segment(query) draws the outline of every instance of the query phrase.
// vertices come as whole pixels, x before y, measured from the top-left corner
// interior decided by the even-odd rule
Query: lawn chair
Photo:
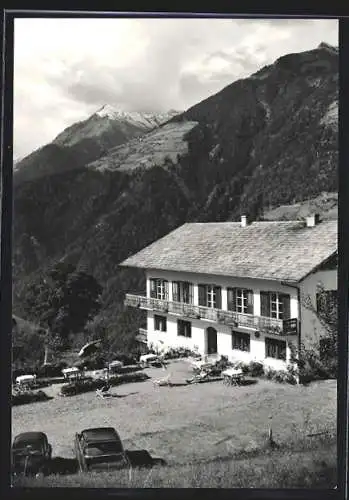
[[[99,397],[103,398],[107,398],[112,396],[110,392],[110,385],[108,384],[99,389],[96,389],[96,396]]]
[[[161,379],[157,379],[153,380],[153,384],[159,386],[171,386],[170,379],[171,374],[168,374],[167,376]]]

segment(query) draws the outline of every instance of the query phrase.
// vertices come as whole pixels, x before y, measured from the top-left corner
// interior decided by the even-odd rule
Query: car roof
[[[13,444],[18,444],[22,442],[25,443],[29,442],[47,440],[47,437],[45,433],[41,432],[35,432],[37,431],[33,432],[28,432],[22,433],[18,435],[14,438]]]
[[[87,442],[91,442],[112,441],[116,441],[114,440],[120,441],[120,437],[115,429],[111,427],[102,427],[98,428],[85,429],[81,433],[82,435]]]

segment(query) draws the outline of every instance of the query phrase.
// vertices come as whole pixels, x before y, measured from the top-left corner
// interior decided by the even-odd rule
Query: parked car
[[[80,470],[83,471],[107,466],[108,468],[112,466],[118,469],[129,468],[131,465],[123,446],[122,442],[116,430],[110,427],[95,428],[87,429],[75,434],[75,447],[76,457],[78,461]]]
[[[23,473],[26,475],[35,475],[40,473],[46,475],[49,471],[50,463],[52,456],[52,446],[50,445],[46,434],[42,432],[26,432],[18,435],[14,438],[12,446],[12,471],[17,474]]]

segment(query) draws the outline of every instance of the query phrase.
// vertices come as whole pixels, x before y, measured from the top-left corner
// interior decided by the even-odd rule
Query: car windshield
[[[121,444],[117,442],[103,442],[101,443],[92,443],[86,446],[85,447],[85,453],[90,456],[97,456],[109,454],[119,453],[123,452]]]
[[[18,450],[27,450],[33,452],[43,452],[43,445],[40,441],[36,440],[29,440],[25,439],[27,440],[21,440],[13,444],[13,449]]]

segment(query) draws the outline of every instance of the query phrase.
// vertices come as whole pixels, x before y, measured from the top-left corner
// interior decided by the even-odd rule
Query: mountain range
[[[133,138],[138,137],[167,121],[180,112],[172,110],[166,113],[144,113],[134,112],[126,113],[110,105],[105,105],[85,120],[75,123],[63,131],[50,143],[40,148],[21,160],[15,162],[14,169],[14,184],[62,172],[79,168],[107,153],[110,149],[126,142]]]
[[[257,219],[300,217],[315,209],[327,217],[336,217],[336,207],[338,147],[338,49],[323,43],[314,50],[284,56],[245,79],[236,81],[219,92],[183,112],[172,111],[165,114],[124,113],[116,107],[106,105],[86,120],[72,125],[57,136],[55,140],[18,162],[14,174],[14,311],[23,316],[22,304],[32,282],[57,260],[67,260],[85,268],[103,284],[103,309],[90,327],[96,333],[106,327],[112,334],[116,348],[126,349],[132,341],[142,318],[142,312],[125,310],[123,306],[124,293],[128,291],[144,291],[144,276],[136,270],[120,269],[117,263],[185,222],[237,220],[242,213]]]

